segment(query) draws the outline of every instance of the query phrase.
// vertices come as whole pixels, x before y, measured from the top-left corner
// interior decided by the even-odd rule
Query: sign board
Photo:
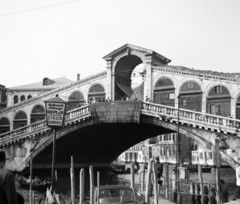
[[[140,114],[142,103],[141,101],[118,101],[114,102],[110,102],[96,103],[90,104],[90,110],[92,118],[95,123],[99,123],[103,122],[107,123],[124,122],[122,123],[131,122],[139,122],[140,118]]]
[[[46,102],[46,112],[47,126],[54,127],[61,127],[63,125],[64,117],[65,108],[66,104],[65,103],[51,102]]]

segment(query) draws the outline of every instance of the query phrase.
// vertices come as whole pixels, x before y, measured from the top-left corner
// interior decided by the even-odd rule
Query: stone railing
[[[218,132],[231,133],[238,134],[238,133],[240,126],[240,120],[238,120],[226,117],[204,113],[189,110],[183,109],[179,109],[179,116],[178,113],[178,108],[161,105],[152,103],[143,102],[142,113],[148,115],[152,116],[159,117],[160,120],[164,120],[166,119],[170,121],[171,122],[175,121],[177,123],[179,118],[179,123],[190,125],[194,127],[198,127],[202,129],[217,130]]]
[[[33,135],[38,134],[41,132],[45,132],[51,129],[47,126],[46,125],[46,120],[43,120],[38,122],[30,124],[30,125],[22,127],[12,131],[1,134],[0,135],[0,146],[5,144],[7,142],[12,142],[17,141],[23,138],[32,136]],[[76,121],[85,118],[90,117],[89,105],[86,105],[81,107],[68,111],[65,116],[65,126],[73,121]]]
[[[174,107],[171,107],[153,103],[143,102],[141,114],[156,117],[161,120],[167,120],[170,122],[178,122],[178,118],[180,124],[185,124],[204,129],[213,130],[211,131],[217,130],[218,132],[239,134],[238,132],[240,125],[240,120],[204,113],[192,111],[191,110],[179,109],[179,116],[178,113],[178,109]],[[12,142],[17,141],[25,137],[29,137],[36,134],[40,132],[44,132],[50,129],[50,128],[46,126],[46,121],[45,120],[35,123],[29,125],[6,133],[0,134],[0,146],[7,142]],[[68,111],[65,116],[65,125],[87,118],[91,116],[89,108],[89,104],[81,107]]]

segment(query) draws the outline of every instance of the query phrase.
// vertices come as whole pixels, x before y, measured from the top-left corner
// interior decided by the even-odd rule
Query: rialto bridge
[[[66,113],[64,126],[57,130],[57,138],[56,167],[69,167],[70,157],[74,156],[76,165],[83,166],[93,165],[98,166],[109,165],[117,156],[130,147],[139,142],[157,135],[180,131],[180,133],[192,138],[209,149],[214,149],[215,139],[219,138],[224,146],[221,152],[222,158],[235,169],[240,162],[240,130],[240,86],[239,81],[240,75],[236,73],[231,74],[208,71],[200,71],[179,66],[167,65],[172,61],[151,50],[127,44],[105,56],[106,64],[106,71],[90,76],[86,78],[52,90],[6,108],[0,111],[0,149],[6,151],[9,159],[5,166],[10,169],[20,171],[24,169],[32,157],[34,168],[51,167],[53,132],[50,128],[46,126],[44,101],[53,98],[57,94],[68,103],[68,109]],[[141,103],[138,121],[117,121],[113,120],[106,122],[96,122],[90,110],[90,105],[85,102],[93,98],[98,99],[109,99],[113,102],[102,102],[115,106],[115,102],[123,105],[131,102],[119,100],[128,98],[139,100],[134,103]],[[143,83],[138,88],[131,90],[131,74],[138,64],[143,64],[144,69],[143,73],[144,77]],[[146,97],[151,99],[146,101]]]

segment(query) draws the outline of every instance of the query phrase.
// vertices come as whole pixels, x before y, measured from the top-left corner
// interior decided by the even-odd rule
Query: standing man
[[[4,151],[0,151],[0,203],[3,204],[17,204],[17,195],[15,187],[14,175],[8,170],[6,169],[4,169],[6,157]]]
[[[163,173],[163,165],[161,162],[160,164],[159,157],[156,157],[155,160],[155,162],[157,166],[157,175],[158,183],[161,187],[162,183],[162,182],[161,178]]]

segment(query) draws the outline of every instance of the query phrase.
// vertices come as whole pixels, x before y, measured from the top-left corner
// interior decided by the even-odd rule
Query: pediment
[[[106,60],[112,59],[119,55],[120,55],[125,52],[129,52],[129,54],[131,54],[131,50],[136,51],[134,52],[139,52],[145,55],[152,55],[155,60],[158,61],[158,60],[162,62],[163,64],[167,64],[171,62],[171,60],[167,58],[152,50],[144,48],[130,44],[126,44],[114,50],[102,58]]]

